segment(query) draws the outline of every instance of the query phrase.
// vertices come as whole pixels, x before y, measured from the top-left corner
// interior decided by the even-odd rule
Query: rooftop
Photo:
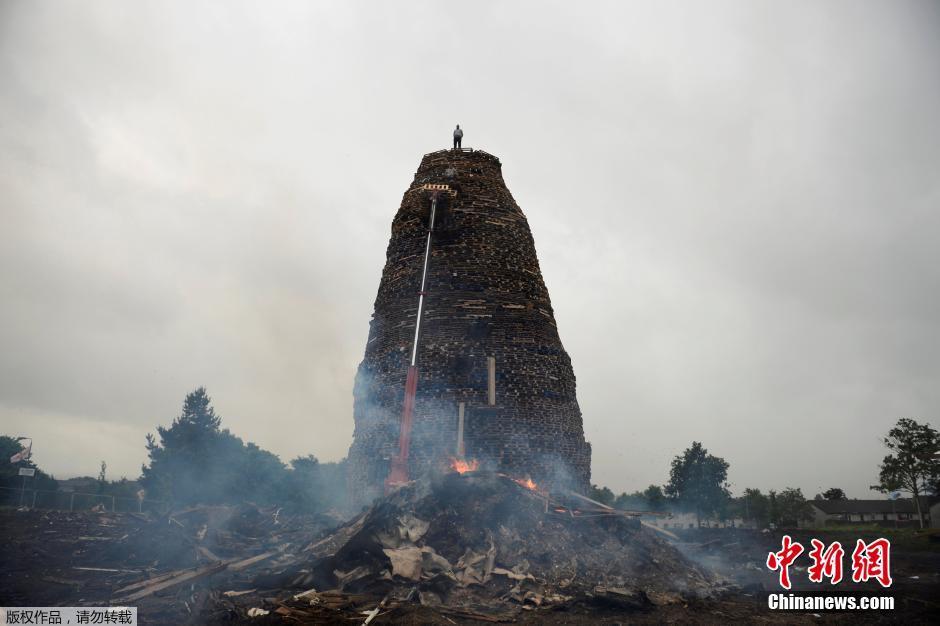
[[[914,513],[913,498],[901,498],[896,500],[811,500],[810,504],[827,514],[850,514],[873,513]],[[922,511],[926,512],[930,505],[930,498],[920,497]]]

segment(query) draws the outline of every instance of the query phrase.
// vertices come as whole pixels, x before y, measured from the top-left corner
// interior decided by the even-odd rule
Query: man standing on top
[[[461,141],[463,136],[463,132],[460,128],[459,123],[453,133],[454,149],[457,149],[461,147]]]

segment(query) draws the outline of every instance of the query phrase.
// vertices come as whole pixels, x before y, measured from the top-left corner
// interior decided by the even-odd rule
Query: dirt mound
[[[709,596],[716,591],[720,581],[682,556],[674,547],[634,518],[603,508],[585,509],[527,488],[505,475],[481,473],[449,474],[431,482],[412,483],[383,500],[329,536],[306,549],[312,555],[281,572],[254,578],[252,587],[301,590],[302,594],[286,604],[299,608],[325,600],[317,591],[384,598],[386,603],[410,602],[474,614],[506,616],[523,608],[548,607],[581,602],[636,609]]]

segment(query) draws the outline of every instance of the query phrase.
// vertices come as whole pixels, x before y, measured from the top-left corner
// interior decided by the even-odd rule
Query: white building
[[[814,516],[813,525],[819,527],[829,524],[875,523],[885,526],[897,522],[903,522],[905,526],[917,520],[916,510],[913,505],[913,498],[892,500],[815,500],[809,501]],[[926,524],[930,521],[930,504],[927,497],[921,497],[920,501]]]
[[[694,513],[672,513],[663,515],[649,516],[645,515],[641,517],[642,521],[660,528],[674,530],[695,528],[699,526],[698,522]],[[757,523],[753,520],[745,520],[741,518],[733,518],[724,520],[704,519],[701,520],[701,527],[712,528],[755,528]]]

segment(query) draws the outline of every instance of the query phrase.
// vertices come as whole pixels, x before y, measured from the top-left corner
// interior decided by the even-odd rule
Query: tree
[[[213,452],[217,452],[222,436],[220,429],[221,419],[216,415],[205,387],[200,387],[186,396],[181,414],[174,420],[169,428],[158,427],[159,443],[152,434],[147,434],[147,448],[150,464],[143,466],[141,483],[153,497],[175,499],[186,502],[192,501],[194,487],[212,481],[208,473]]]
[[[661,487],[657,485],[651,485],[643,491],[636,491],[630,494],[624,492],[617,496],[612,505],[616,508],[623,510],[656,511],[660,511],[664,510],[666,503],[666,497]]]
[[[215,413],[205,389],[201,387],[186,396],[181,414],[173,422],[169,428],[158,427],[159,442],[153,435],[147,435],[147,449],[150,463],[142,468],[141,483],[152,497],[169,499],[179,503],[221,503],[251,500],[266,503],[272,502],[278,498],[277,486],[282,482],[286,468],[276,456],[252,443],[245,445],[243,441],[221,426],[221,418]]]
[[[229,493],[239,493],[242,499],[250,500],[255,502],[269,504],[277,503],[283,498],[283,494],[278,492],[278,488],[282,484],[287,471],[285,466],[277,456],[249,441],[240,452],[238,462],[232,469],[230,480],[234,481],[224,487]]]
[[[647,503],[641,491],[636,491],[632,493],[623,492],[616,497],[612,506],[615,508],[622,510],[646,510]]]
[[[643,496],[647,504],[652,511],[663,511],[666,506],[666,496],[662,488],[658,485],[654,485],[650,484],[642,493]]]
[[[338,462],[319,463],[317,470],[318,478],[320,505],[321,510],[333,509],[339,512],[348,506],[348,495],[346,490],[347,480],[347,463],[344,459]]]
[[[841,488],[833,487],[828,489],[820,495],[822,499],[829,501],[834,501],[847,500],[845,492]]]
[[[920,496],[929,493],[940,479],[940,438],[937,431],[928,424],[921,424],[912,419],[901,418],[884,439],[884,444],[892,453],[885,456],[880,466],[879,483],[871,488],[886,493],[900,491],[910,493],[912,497],[921,528],[925,527],[921,507]]]
[[[774,495],[775,511],[775,523],[783,527],[797,527],[801,521],[811,520],[813,516],[809,505],[800,488],[795,488],[789,487],[784,489],[778,494],[772,491],[770,493]]]
[[[29,458],[14,464],[10,462],[10,458],[21,451],[23,446],[17,438],[8,436],[0,436],[0,486],[20,489],[24,483],[24,478],[19,476],[19,468],[31,468],[36,470],[34,476],[26,480],[27,489],[48,490],[58,490],[58,485],[54,477],[43,471]]]
[[[596,485],[591,485],[590,497],[595,500],[609,506],[613,505],[615,498],[615,494],[607,487],[599,487]]]
[[[730,496],[727,481],[727,472],[729,465],[724,459],[709,454],[700,442],[693,442],[691,447],[673,459],[671,466],[669,482],[664,490],[681,508],[694,513],[699,524],[703,516],[711,516],[722,510]]]
[[[743,495],[735,499],[733,509],[735,513],[745,520],[754,520],[758,527],[765,527],[770,521],[770,502],[767,496],[762,493],[759,489],[746,488]]]
[[[321,482],[320,464],[313,454],[293,459],[290,463],[291,471],[287,472],[282,487],[282,491],[284,495],[284,504],[290,509],[304,512],[319,510],[323,502],[323,492]]]
[[[149,434],[147,438],[148,464],[142,468],[141,484],[147,491],[150,498],[170,500],[177,504],[234,504],[244,502],[281,505],[297,512],[313,513],[329,507],[340,509],[345,508],[345,462],[321,464],[311,455],[294,459],[289,470],[277,456],[251,442],[247,443],[221,426],[221,418],[215,413],[205,389],[201,387],[186,396],[181,413],[168,428],[158,427],[158,438]],[[129,482],[120,488],[133,486]]]

